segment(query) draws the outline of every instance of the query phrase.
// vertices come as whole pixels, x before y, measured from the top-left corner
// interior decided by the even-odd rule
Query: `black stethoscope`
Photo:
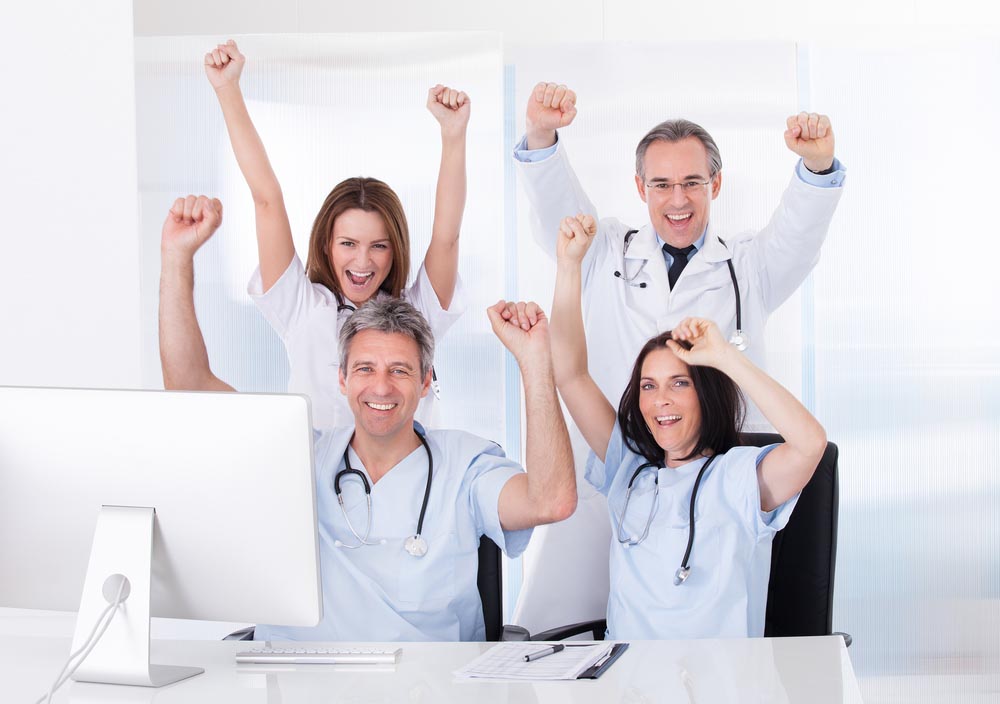
[[[364,473],[351,467],[349,459],[350,442],[343,456],[345,468],[336,473],[333,483],[334,490],[348,528],[360,544],[348,545],[339,540],[334,541],[336,547],[355,549],[366,546],[385,544],[386,540],[369,541],[372,513],[371,486]],[[363,537],[355,530],[346,511],[340,486],[341,479],[347,474],[353,474],[359,477],[363,485],[366,496],[367,508],[367,519],[365,533]],[[413,429],[424,448],[427,456],[428,465],[426,485],[415,534],[403,541],[406,552],[415,557],[423,557],[428,551],[427,541],[421,535],[432,484],[433,466],[433,459],[431,451],[424,435]]]
[[[435,368],[432,365],[431,370],[432,374],[431,389],[436,399],[441,400],[441,395],[440,386]],[[339,312],[347,311],[350,313],[356,312],[357,308],[353,305],[349,303],[339,302],[337,310],[339,316]]]
[[[637,468],[632,475],[628,483],[623,507],[617,522],[617,541],[626,548],[640,544],[648,535],[652,519],[657,507],[658,489],[658,471],[663,466],[657,463],[647,462]],[[642,471],[651,468],[657,470],[654,476],[654,494],[652,498],[650,512],[647,518],[645,527],[641,536],[622,536],[622,529],[634,482]],[[689,531],[687,545],[681,564],[675,573],[674,580],[674,585],[679,585],[686,581],[691,571],[689,563],[695,534],[695,513],[696,499],[699,486],[704,474],[717,456],[713,455],[700,469],[695,481],[690,502],[689,517]]]
[[[738,283],[731,257],[727,262],[734,292],[736,315],[736,328],[728,341],[740,351],[746,350],[749,345],[749,337],[742,327],[741,301]],[[643,261],[638,270],[631,277],[626,274],[625,258],[629,244],[638,230],[629,230],[625,235],[623,245],[620,270],[615,270],[613,275],[631,287],[646,288],[647,282],[636,282],[635,280],[642,272],[647,261]],[[727,247],[726,242],[720,237],[716,237],[722,245]]]

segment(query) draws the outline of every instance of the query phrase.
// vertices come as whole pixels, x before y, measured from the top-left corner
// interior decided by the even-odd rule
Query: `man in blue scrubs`
[[[315,628],[258,626],[255,637],[260,640],[358,641],[485,640],[482,610],[476,583],[479,535],[487,535],[511,557],[521,554],[535,525],[566,519],[576,507],[576,488],[568,436],[555,396],[544,316],[526,331],[503,320],[499,305],[488,310],[495,333],[518,360],[524,382],[527,417],[526,472],[491,442],[461,431],[424,429],[412,419],[420,399],[429,392],[434,341],[425,319],[407,302],[386,297],[362,306],[342,328],[340,386],[355,416],[355,425],[319,435],[316,445],[317,494],[324,607],[324,620]],[[428,453],[433,457],[433,471],[423,521],[418,532],[430,467]],[[339,483],[343,505],[338,500],[334,486]]]

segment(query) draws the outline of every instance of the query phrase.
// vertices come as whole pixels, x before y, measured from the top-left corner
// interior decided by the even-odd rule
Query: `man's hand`
[[[177,254],[190,257],[209,239],[222,222],[223,208],[221,201],[203,196],[190,195],[185,198],[177,198],[169,212],[163,226],[161,236],[161,252]]]
[[[597,230],[596,220],[590,215],[579,214],[574,217],[565,217],[560,223],[557,245],[557,262],[577,263],[581,262],[592,243]]]
[[[438,84],[428,90],[427,108],[440,125],[443,135],[454,136],[460,136],[464,133],[470,117],[471,101],[465,92]]]
[[[488,308],[487,312],[494,332],[507,349],[512,353],[524,372],[526,363],[533,370],[537,364],[544,364],[547,371],[551,364],[551,350],[547,317],[535,302],[517,302],[500,300],[497,304]]]
[[[802,112],[787,118],[784,139],[789,149],[801,157],[806,168],[814,172],[825,171],[833,165],[834,155],[834,135],[828,116],[819,114]]]
[[[227,85],[237,85],[245,62],[245,57],[239,51],[235,42],[230,39],[224,44],[220,44],[214,49],[206,54],[204,60],[206,74],[210,83],[216,90]]]
[[[576,116],[576,93],[561,84],[540,82],[534,88],[528,100],[526,115],[527,145],[529,149],[539,149],[548,147],[555,143],[555,130],[570,125]]]

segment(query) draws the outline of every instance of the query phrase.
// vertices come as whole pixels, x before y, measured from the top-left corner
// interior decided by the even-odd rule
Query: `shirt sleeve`
[[[846,175],[846,167],[835,157],[832,165],[833,171],[828,174],[817,174],[810,171],[805,167],[803,162],[800,158],[796,168],[796,173],[800,180],[810,185],[822,188],[835,188],[843,186]]]
[[[737,484],[742,499],[734,497],[734,503],[744,506],[744,514],[757,535],[761,537],[774,534],[785,527],[793,512],[799,497],[798,493],[771,511],[762,511],[759,482],[757,471],[761,461],[779,445],[773,444],[762,448],[752,447],[742,447],[734,448],[727,453],[728,458],[734,453],[733,464],[727,471],[731,471],[737,479]]]
[[[619,424],[615,421],[603,463],[592,450],[588,456],[584,475],[587,481],[600,493],[607,496],[614,480],[623,464],[630,461],[636,455],[625,444]]]
[[[324,304],[324,297],[318,289],[323,287],[313,283],[307,278],[301,261],[296,253],[281,277],[264,293],[259,266],[254,272],[247,287],[248,293],[265,318],[284,341],[290,332],[304,320],[310,311]]]
[[[430,326],[437,344],[447,331],[462,314],[465,309],[466,296],[463,283],[460,276],[456,276],[455,290],[450,305],[447,310],[442,307],[430,281],[423,264],[421,264],[414,282],[409,288],[403,291],[402,297],[414,306],[425,318]]]
[[[499,498],[503,488],[510,479],[524,472],[520,465],[506,457],[499,445],[484,440],[485,445],[473,459],[467,469],[464,481],[470,484],[470,502],[476,528],[480,535],[485,535],[495,542],[508,557],[514,558],[523,553],[529,543],[533,529],[510,531],[501,528],[499,513]]]
[[[514,148],[514,156],[516,160],[525,163],[531,163],[545,160],[555,154],[558,144],[558,134],[557,132],[556,143],[548,147],[534,150],[528,149],[527,145],[526,134]]]

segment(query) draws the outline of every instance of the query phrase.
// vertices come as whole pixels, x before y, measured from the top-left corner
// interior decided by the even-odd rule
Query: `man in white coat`
[[[765,367],[764,329],[768,316],[799,287],[815,264],[842,191],[846,171],[834,155],[834,135],[827,116],[805,112],[787,118],[784,137],[787,147],[801,158],[770,222],[760,232],[722,233],[712,227],[709,207],[722,191],[722,162],[718,147],[707,131],[688,120],[669,120],[651,129],[637,146],[635,183],[639,196],[647,206],[649,221],[632,227],[611,216],[601,219],[572,169],[556,130],[570,125],[576,117],[576,95],[564,85],[539,82],[528,99],[525,135],[514,153],[518,174],[532,208],[535,240],[554,259],[560,220],[567,215],[590,214],[599,220],[597,236],[582,265],[584,314],[591,376],[616,407],[638,351],[647,340],[691,315],[709,318],[760,366]],[[515,621],[535,630],[603,616],[607,590],[607,554],[610,538],[602,496],[581,490],[578,511],[572,519],[546,531],[536,544]]]

